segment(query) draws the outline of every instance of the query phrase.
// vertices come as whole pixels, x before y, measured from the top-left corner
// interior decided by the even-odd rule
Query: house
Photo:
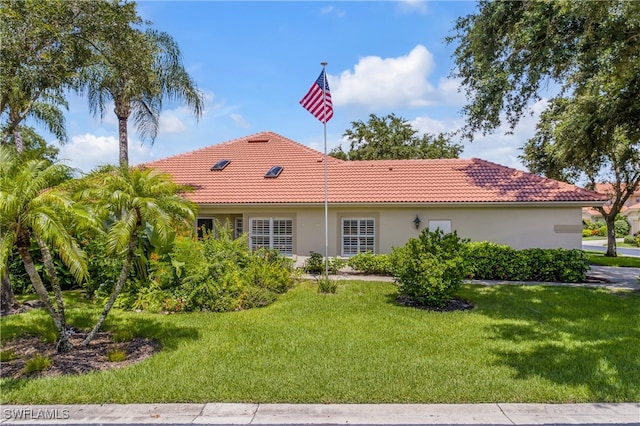
[[[630,233],[634,235],[640,232],[640,187],[627,199],[622,208],[620,214],[625,217],[631,226]],[[584,207],[582,210],[582,216],[583,220],[588,220],[592,222],[603,220],[602,214],[594,208]],[[608,200],[614,199],[614,191],[611,183],[598,183],[595,187],[596,192],[606,195]]]
[[[480,159],[343,161],[328,156],[326,167],[328,176],[328,252],[330,256],[349,256],[362,252],[387,253],[419,234],[424,228],[457,231],[459,236],[473,240],[488,240],[518,248],[581,248],[581,208],[587,206],[601,206],[607,199],[603,195],[561,182],[537,176]],[[311,251],[325,254],[324,209],[324,154],[273,132],[263,132],[145,164],[170,173],[178,183],[193,186],[194,192],[186,195],[200,207],[196,226],[211,228],[214,220],[231,223],[236,234],[248,233],[251,247],[273,247],[288,255],[308,256]]]

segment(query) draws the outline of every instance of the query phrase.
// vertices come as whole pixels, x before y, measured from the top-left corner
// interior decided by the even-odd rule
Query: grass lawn
[[[134,366],[81,376],[2,381],[1,402],[26,404],[59,403],[228,402],[305,402],[328,403],[413,402],[432,403],[499,402],[640,402],[640,293],[610,293],[604,290],[582,288],[508,285],[486,287],[467,284],[460,295],[477,305],[473,311],[446,313],[430,312],[396,305],[393,284],[344,281],[335,295],[320,295],[310,282],[303,282],[269,307],[234,313],[201,313],[170,315],[115,312],[108,324],[110,329],[130,328],[135,334],[159,339],[164,348],[159,354]],[[21,333],[48,333],[50,323],[40,310],[1,319],[3,341]],[[98,311],[84,308],[69,311],[70,323],[84,328]]]
[[[609,266],[629,267],[633,267],[640,268],[640,257],[621,256],[613,257],[606,257],[603,252],[589,251],[585,251],[589,257],[590,263],[594,265]]]

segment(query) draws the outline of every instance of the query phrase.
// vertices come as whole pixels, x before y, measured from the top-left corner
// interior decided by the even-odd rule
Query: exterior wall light
[[[419,217],[417,215],[416,217],[413,221],[413,222],[415,225],[416,229],[420,229],[419,228],[421,221]]]

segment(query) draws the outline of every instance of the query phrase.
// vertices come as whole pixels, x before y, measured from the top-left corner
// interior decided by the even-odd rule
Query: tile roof
[[[606,200],[606,196],[571,185],[478,159],[344,161],[328,157],[329,202],[338,203],[453,203],[572,202],[594,205]],[[194,187],[195,191],[187,196],[193,201],[201,204],[324,203],[324,162],[322,153],[273,132],[263,132],[148,163],[143,166],[159,168],[171,174],[178,183]],[[284,167],[277,178],[264,178],[265,173],[275,165]],[[223,170],[215,171],[209,169],[221,159],[232,160]]]

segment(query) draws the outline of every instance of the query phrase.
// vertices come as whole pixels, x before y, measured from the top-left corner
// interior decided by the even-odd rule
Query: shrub
[[[431,306],[444,306],[451,300],[461,284],[466,273],[465,260],[465,242],[458,237],[456,232],[445,235],[440,229],[433,231],[426,229],[416,238],[411,238],[402,248],[394,248],[391,256],[392,270],[399,288],[400,293],[410,297],[419,303]]]
[[[315,252],[311,252],[310,257],[306,259],[303,269],[306,273],[313,274],[323,274],[325,271],[325,260],[323,256],[319,253]],[[326,267],[329,273],[335,275],[342,268],[347,265],[347,261],[336,257],[328,258]]]
[[[175,239],[172,251],[163,254],[153,253],[149,255],[149,272],[147,280],[129,280],[129,284],[118,300],[119,306],[129,309],[140,309],[157,312],[163,310],[172,312],[195,311],[213,311],[220,312],[262,306],[273,302],[279,294],[284,293],[293,286],[293,262],[275,250],[262,249],[250,252],[246,236],[236,239],[232,238],[230,230],[217,224],[215,233],[205,231],[202,240],[182,236]]]
[[[0,362],[6,362],[14,360],[18,357],[14,350],[0,350]]]
[[[468,249],[466,253],[469,277],[476,279],[524,281],[533,281],[582,282],[586,277],[586,273],[589,269],[589,260],[587,255],[581,250],[549,249],[528,249],[517,251],[508,246],[487,242],[472,242],[467,245]]]
[[[627,220],[627,219],[620,215],[618,215],[614,223],[615,230],[615,234],[617,238],[621,238],[626,236],[629,235],[631,229],[630,225]]]
[[[38,354],[31,358],[27,360],[23,369],[23,373],[27,375],[37,373],[43,371],[47,369],[51,366],[52,362],[50,358]]]
[[[239,308],[244,309],[248,309],[267,306],[274,302],[278,295],[269,289],[253,286],[248,286],[242,293],[239,299]]]
[[[325,275],[321,275],[323,276],[318,277],[318,292],[326,294],[335,294],[337,291],[338,284],[337,280],[331,278]]]
[[[266,289],[276,293],[284,293],[293,286],[294,282],[292,278],[293,266],[292,260],[282,255],[276,250],[261,249],[254,252],[248,261],[245,272],[245,281],[251,286]]]
[[[588,229],[583,229],[582,232],[582,237],[588,237],[592,236],[592,230]]]
[[[528,267],[525,261],[516,250],[506,245],[501,245],[491,242],[471,242],[467,244],[466,258],[468,266],[468,277],[475,279],[498,280],[524,280],[528,275]]]
[[[108,362],[122,362],[126,360],[126,353],[124,350],[116,349],[114,350],[108,351],[106,355]]]
[[[635,245],[636,243],[636,236],[630,235],[626,235],[624,238],[624,243],[627,244]]]
[[[366,252],[364,253],[360,253],[348,259],[348,265],[355,270],[366,274],[379,275],[391,275],[391,265],[389,256],[384,254],[374,254],[370,252]]]

